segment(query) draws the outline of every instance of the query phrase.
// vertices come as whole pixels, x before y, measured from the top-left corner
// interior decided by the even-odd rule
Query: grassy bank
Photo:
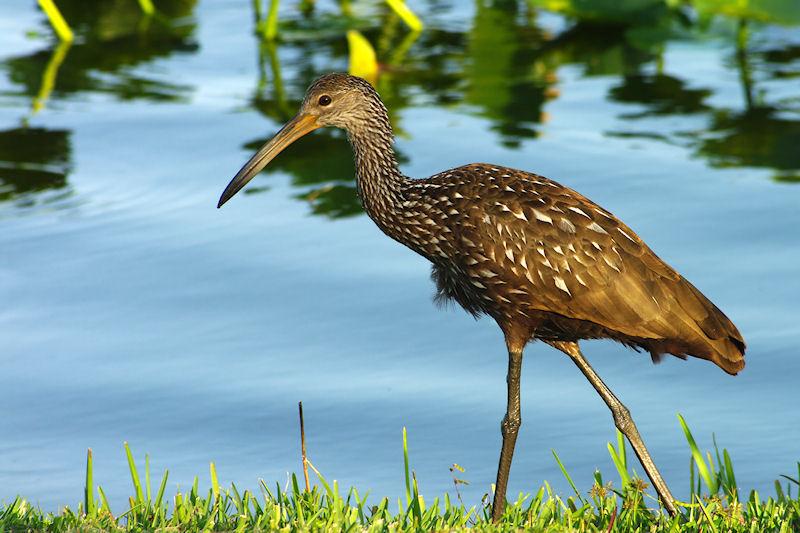
[[[344,493],[335,481],[331,484],[308,462],[317,482],[309,492],[294,474],[286,487],[261,483],[257,492],[220,487],[214,463],[210,464],[211,488],[201,491],[196,477],[190,491],[167,496],[168,471],[157,486],[151,483],[149,460],[141,472],[129,448],[125,444],[133,490],[126,509],[112,509],[101,487],[94,486],[92,456],[88,451],[84,499],[75,510],[66,507],[58,513],[46,513],[32,506],[22,496],[0,507],[0,532],[32,530],[102,530],[147,531],[162,529],[173,531],[291,530],[376,531],[462,530],[496,531],[522,528],[535,531],[630,531],[731,532],[800,531],[800,462],[796,474],[781,476],[775,483],[775,495],[764,498],[755,491],[743,495],[737,485],[733,465],[726,449],[701,453],[683,419],[679,417],[691,454],[690,483],[692,490],[690,501],[680,502],[681,516],[670,518],[658,505],[647,483],[635,476],[620,434],[616,445],[607,444],[619,478],[617,483],[605,480],[599,471],[594,474],[595,484],[585,493],[578,489],[555,452],[554,458],[575,494],[565,496],[555,494],[546,482],[536,493],[522,494],[508,505],[501,525],[491,525],[488,496],[478,505],[467,508],[459,497],[455,502],[448,495],[430,500],[419,494],[416,478],[410,467],[405,430],[403,436],[406,495],[393,503],[385,498],[373,504],[354,487]]]

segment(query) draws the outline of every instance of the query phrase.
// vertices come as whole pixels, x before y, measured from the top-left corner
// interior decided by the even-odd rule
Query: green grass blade
[[[169,474],[169,470],[165,470],[155,499],[154,506],[157,509],[161,507],[161,505]]]
[[[124,442],[124,446],[135,494],[136,502],[137,504],[141,504],[144,502],[144,498],[138,472],[128,442]]]
[[[727,450],[728,449],[723,449],[723,461],[728,487],[726,487],[730,496],[734,497],[738,501],[739,497],[738,492],[738,488],[731,459]]]
[[[411,482],[410,478],[409,457],[407,439],[407,431],[405,427],[403,427],[402,432],[403,449],[404,467],[405,476],[406,498],[406,505],[411,505]]]
[[[146,500],[149,506],[151,500],[151,488],[150,471],[149,456],[147,453],[145,456],[145,480]]]
[[[716,494],[718,491],[718,482],[716,478],[712,476],[702,454],[699,449],[687,424],[682,416],[679,413],[677,416],[688,443],[693,457],[697,466],[699,474],[706,484],[711,494]]]
[[[798,475],[797,479],[791,477],[787,475],[782,475],[779,477],[782,477],[786,479],[790,482],[800,487],[800,462],[798,462],[797,465],[798,471]]]
[[[328,498],[332,502],[336,501],[336,496],[334,491],[331,487],[327,481],[323,476],[310,461],[307,461],[308,466],[313,470],[322,484]]]
[[[623,493],[628,486],[630,482],[630,478],[626,466],[623,461],[624,461],[617,452],[614,447],[611,443],[607,443],[607,447],[612,460],[619,474],[621,481]]]
[[[421,498],[419,494],[417,482],[415,473],[412,470],[412,509],[418,524],[422,523],[424,508],[423,510],[424,503]]]
[[[219,485],[218,478],[214,462],[210,462],[210,474],[212,486],[212,490],[213,496],[215,501],[218,501],[220,497],[220,489]]]
[[[101,508],[106,511],[110,514],[112,514],[111,508],[107,498],[102,488],[103,487],[98,486],[97,488],[100,496],[101,504]]]
[[[578,489],[572,479],[559,457],[557,453],[554,449],[550,449],[562,473],[575,493],[582,503],[586,504],[586,500],[583,497]]]
[[[583,497],[556,451],[551,452],[574,494],[565,499],[554,492],[546,481],[535,495],[520,493],[516,500],[508,502],[501,526],[491,525],[489,496],[468,510],[462,502],[451,500],[449,496],[425,500],[420,493],[420,482],[410,466],[407,431],[403,431],[404,464],[409,477],[407,505],[398,497],[398,510],[390,512],[388,499],[383,498],[377,506],[367,506],[367,498],[352,487],[343,497],[337,480],[329,483],[309,461],[309,466],[321,480],[308,492],[302,490],[296,475],[291,475],[284,486],[276,484],[272,493],[260,479],[264,497],[261,504],[247,490],[241,495],[233,483],[227,491],[220,486],[215,463],[210,463],[211,486],[201,490],[196,476],[188,493],[177,492],[173,502],[164,495],[168,477],[165,470],[156,494],[152,494],[149,456],[145,455],[145,476],[142,484],[129,446],[124,443],[136,495],[128,498],[129,508],[117,518],[113,516],[105,493],[99,486],[94,490],[92,449],[87,450],[84,498],[75,511],[65,508],[56,513],[45,513],[18,496],[9,504],[0,503],[0,533],[16,531],[277,531],[398,532],[472,530],[490,533],[497,531],[570,531],[592,533],[615,531],[681,533],[759,533],[766,531],[789,533],[800,530],[800,497],[792,498],[792,492],[800,483],[794,477],[784,476],[774,483],[776,496],[762,500],[757,491],[751,491],[748,500],[740,503],[732,461],[728,451],[714,444],[714,451],[701,454],[693,438],[687,437],[692,454],[690,460],[691,502],[680,504],[686,511],[675,519],[653,509],[645,502],[642,491],[632,484],[633,476],[628,467],[624,440],[606,444],[625,487],[622,492],[603,485],[603,476],[596,470],[591,497]],[[707,474],[716,478],[720,495],[707,498],[699,494],[705,480],[701,472],[704,465]],[[689,426],[679,417],[685,432]]]
[[[785,493],[784,493],[779,481],[775,479],[774,484],[776,491],[776,497],[778,502],[782,504],[785,504],[787,500]]]
[[[88,516],[94,516],[95,512],[95,505],[93,491],[94,493],[93,474],[93,463],[92,450],[90,447],[87,451],[86,473],[85,480],[85,488],[84,507],[85,511]]]
[[[713,533],[717,533],[717,529],[715,524],[710,515],[706,506],[704,506],[699,496],[696,496],[696,501],[704,516]]]

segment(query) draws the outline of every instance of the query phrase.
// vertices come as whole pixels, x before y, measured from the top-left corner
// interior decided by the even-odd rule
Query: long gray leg
[[[673,496],[660,474],[647,449],[634,423],[629,411],[619,400],[601,379],[585,358],[576,343],[562,343],[557,348],[567,353],[603,399],[608,406],[612,413],[616,427],[626,436],[667,511],[673,516],[677,514]]]
[[[516,351],[509,350],[509,361],[507,379],[508,393],[506,414],[501,424],[501,431],[503,439],[497,475],[492,511],[492,519],[495,523],[501,519],[505,506],[507,485],[516,441],[521,423],[520,394],[520,379],[523,354],[522,350]]]

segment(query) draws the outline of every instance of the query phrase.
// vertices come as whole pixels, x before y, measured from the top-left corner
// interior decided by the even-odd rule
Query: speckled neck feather
[[[358,190],[363,206],[371,218],[377,222],[384,220],[387,213],[397,213],[402,202],[401,189],[410,180],[400,172],[393,147],[393,134],[385,110],[376,110],[376,114],[371,117],[369,126],[355,131],[348,130],[348,137],[353,149],[356,169]]]

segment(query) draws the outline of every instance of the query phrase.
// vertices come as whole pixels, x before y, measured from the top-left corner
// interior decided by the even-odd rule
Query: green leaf
[[[156,498],[154,505],[156,508],[160,508],[166,486],[168,478],[169,472],[168,470],[165,470],[157,493]]]
[[[624,444],[621,452],[618,454],[614,447],[611,443],[607,443],[607,446],[609,453],[621,479],[622,489],[624,492],[629,485],[630,479],[625,462]]]
[[[701,477],[705,482],[711,494],[715,494],[719,491],[718,481],[714,475],[713,477],[691,433],[683,417],[679,413],[677,416],[684,432],[686,438],[699,473]]]
[[[145,482],[146,496],[146,500],[148,504],[152,501],[151,498],[151,486],[150,473],[149,456],[147,453],[145,456]]]
[[[86,473],[85,480],[85,490],[84,507],[85,511],[88,516],[94,516],[95,512],[95,505],[93,491],[94,491],[93,478],[93,463],[92,450],[90,447],[87,451]]]
[[[212,491],[215,501],[218,501],[220,496],[220,489],[216,470],[214,462],[210,462],[210,475],[212,486]]]
[[[406,505],[411,505],[411,484],[409,464],[409,459],[407,439],[407,431],[405,427],[403,427],[402,432],[403,449],[404,467],[405,476],[406,498]]]
[[[130,447],[127,442],[124,442],[124,446],[135,494],[135,500],[137,504],[141,504],[144,502],[144,498],[139,476]]]
[[[112,513],[108,500],[102,488],[103,487],[98,486],[97,488],[100,496],[101,502],[101,508],[106,511],[110,514]]]
[[[582,503],[586,504],[586,500],[583,497],[573,481],[559,457],[555,450],[551,448],[551,451],[562,473],[575,493]]]

